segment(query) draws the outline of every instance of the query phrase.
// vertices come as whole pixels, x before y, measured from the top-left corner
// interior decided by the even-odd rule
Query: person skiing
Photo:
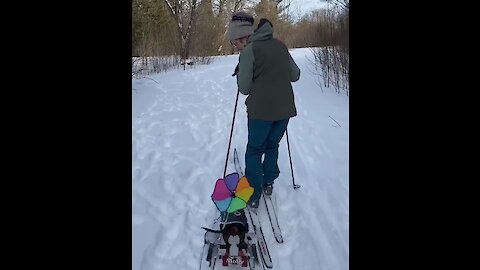
[[[240,53],[239,62],[233,75],[237,75],[237,84],[239,92],[248,96],[245,102],[248,116],[248,141],[245,156],[245,175],[255,190],[248,203],[253,208],[257,208],[263,190],[266,195],[272,195],[274,181],[279,177],[280,171],[278,167],[278,151],[279,143],[287,128],[290,118],[297,115],[293,90],[291,83],[300,80],[300,70],[290,54],[285,44],[273,37],[273,25],[268,19],[262,18],[256,30],[254,32],[254,17],[245,12],[239,11],[233,14],[229,26],[228,33],[231,44],[235,46]]]

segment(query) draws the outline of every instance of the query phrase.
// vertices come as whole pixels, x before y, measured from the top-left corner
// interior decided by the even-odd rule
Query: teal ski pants
[[[277,163],[278,159],[278,150],[279,144],[287,128],[289,119],[287,119],[276,121],[268,121],[253,119],[248,119],[248,142],[245,157],[245,162],[246,166],[245,171],[245,175],[254,189],[254,192],[250,200],[258,200],[261,196],[264,186],[268,184],[273,184],[274,180],[279,177],[280,171]],[[264,154],[264,160],[261,159]]]

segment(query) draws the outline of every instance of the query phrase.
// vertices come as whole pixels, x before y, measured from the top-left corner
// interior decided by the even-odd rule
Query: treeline
[[[335,77],[348,77],[348,0],[342,0],[330,1],[329,8],[316,10],[297,19],[290,5],[291,0],[132,0],[132,74],[158,72],[173,67],[177,67],[200,63],[209,63],[212,56],[232,54],[234,50],[233,46],[229,43],[227,31],[230,18],[235,11],[244,10],[254,15],[257,24],[258,20],[263,17],[267,18],[274,24],[274,37],[283,41],[289,48],[316,47],[314,54],[318,67],[325,67],[328,72],[320,74],[326,78],[328,83]],[[337,54],[341,54],[341,58],[337,59]],[[336,70],[334,76],[330,70]],[[332,65],[340,66],[334,69]]]

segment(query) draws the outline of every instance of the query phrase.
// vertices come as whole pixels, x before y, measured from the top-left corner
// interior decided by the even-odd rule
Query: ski
[[[265,238],[262,230],[260,224],[258,217],[256,212],[250,209],[250,207],[247,207],[249,215],[255,234],[257,237],[258,248],[259,248],[263,263],[267,268],[273,268],[273,264],[271,258]]]
[[[268,216],[269,218],[273,233],[277,242],[279,243],[283,243],[283,237],[281,231],[273,202],[271,196],[267,196],[263,194],[264,201],[267,211]],[[234,162],[235,168],[237,172],[240,176],[244,176],[243,171],[239,161],[238,154],[236,148],[234,150]]]
[[[279,243],[283,243],[283,238],[278,221],[277,215],[274,206],[271,195],[269,196],[263,194],[264,201],[267,211],[268,216],[269,218],[273,233],[277,242]]]
[[[247,207],[251,223],[253,226],[254,231],[257,237],[258,243],[258,247],[260,250],[261,257],[264,264],[267,268],[272,268],[273,264],[271,258],[265,238],[256,212]],[[235,147],[234,152],[234,162],[235,168],[240,177],[244,176],[244,174],[238,157],[238,153]]]

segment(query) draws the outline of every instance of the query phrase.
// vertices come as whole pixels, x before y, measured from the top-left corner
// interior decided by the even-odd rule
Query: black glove
[[[239,69],[239,65],[238,63],[235,69],[233,74],[232,75],[232,76],[236,76],[238,73]]]

